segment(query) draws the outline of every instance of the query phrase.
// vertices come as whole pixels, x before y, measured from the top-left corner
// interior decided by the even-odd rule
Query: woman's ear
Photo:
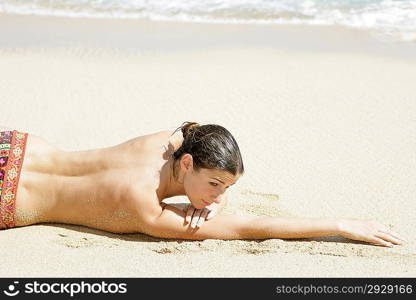
[[[182,162],[183,164],[186,169],[187,170],[191,169],[193,165],[193,160],[192,155],[188,154],[190,153],[186,153],[182,156],[181,160],[181,164]]]

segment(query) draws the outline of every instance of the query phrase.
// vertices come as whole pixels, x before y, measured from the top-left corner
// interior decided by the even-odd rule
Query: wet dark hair
[[[188,153],[192,155],[193,159],[193,168],[198,172],[201,168],[212,169],[216,169],[228,172],[235,176],[236,174],[244,175],[244,167],[241,154],[237,142],[229,131],[222,126],[213,124],[201,125],[199,123],[186,121],[172,133],[172,135],[181,129],[184,139],[182,145],[173,153],[174,163],[181,158],[183,154]],[[176,173],[174,168],[174,177],[176,177]]]

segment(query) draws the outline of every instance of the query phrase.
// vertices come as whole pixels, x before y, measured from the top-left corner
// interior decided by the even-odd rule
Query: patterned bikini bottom
[[[17,191],[21,170],[23,163],[28,134],[28,133],[13,130],[11,131],[1,131],[0,134],[0,229],[15,227],[15,207]]]

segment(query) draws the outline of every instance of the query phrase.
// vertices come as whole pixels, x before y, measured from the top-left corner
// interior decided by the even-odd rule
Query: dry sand
[[[231,191],[233,199],[223,213],[373,219],[390,226],[408,239],[408,243],[391,249],[355,242],[339,237],[296,240],[224,241],[219,240],[189,241],[158,239],[141,234],[118,235],[79,226],[46,224],[0,231],[1,276],[68,277],[301,277],[416,277],[415,217],[416,171],[416,45],[380,42],[361,32],[333,27],[315,27],[260,25],[212,25],[124,20],[89,20],[65,18],[0,15],[0,92],[3,113],[0,124],[39,135],[65,150],[82,150],[113,145],[139,135],[177,127],[184,121],[221,124],[230,130],[238,142],[244,159],[246,173]],[[183,197],[175,197],[169,202],[185,202]]]

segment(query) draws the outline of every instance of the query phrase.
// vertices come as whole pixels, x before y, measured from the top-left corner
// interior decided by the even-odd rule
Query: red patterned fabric
[[[15,207],[17,192],[21,169],[23,164],[28,133],[12,130],[14,131],[4,131],[0,132],[0,229],[15,227]]]

